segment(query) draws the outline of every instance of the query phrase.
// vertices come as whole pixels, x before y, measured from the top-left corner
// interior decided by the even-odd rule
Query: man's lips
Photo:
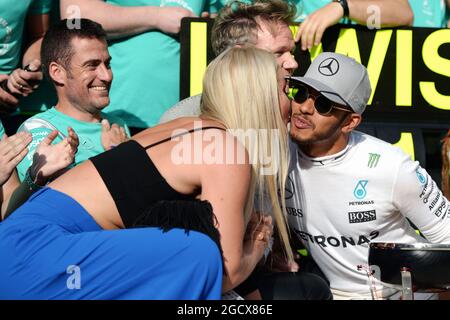
[[[311,122],[310,122],[303,117],[296,115],[295,115],[291,117],[291,126],[292,124],[298,129],[306,129],[311,128],[313,127]]]

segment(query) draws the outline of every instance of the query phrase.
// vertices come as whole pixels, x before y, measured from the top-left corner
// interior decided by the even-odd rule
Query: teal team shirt
[[[27,97],[21,99],[19,103],[19,109],[21,113],[28,116],[40,112],[45,111],[53,106],[57,104],[57,97],[55,88],[52,82],[48,78],[44,77],[39,86],[32,94]],[[50,25],[54,24],[60,20],[60,12],[59,1],[52,1],[52,6],[50,14]]]
[[[0,120],[0,139],[2,139],[5,133],[5,131],[2,123]]]
[[[4,74],[12,72],[16,68],[21,65],[20,61],[21,55],[21,49],[23,38],[23,33],[25,24],[25,20],[27,13],[32,14],[45,14],[50,12],[51,8],[51,0],[0,0],[0,73]]]
[[[296,21],[298,22],[302,21],[310,14],[319,9],[323,7],[331,2],[330,0],[291,0],[291,2],[295,4],[297,9],[297,16]]]
[[[332,1],[330,0],[292,0],[290,1],[296,5],[297,12],[297,16],[295,20],[296,22],[300,22],[304,21],[307,16],[323,7],[327,5]],[[344,18],[339,22],[344,24],[355,23],[348,19],[349,18]]]
[[[445,0],[409,0],[409,2],[414,14],[414,27],[428,27],[439,28],[447,26],[447,20],[446,7]]]
[[[49,14],[53,6],[57,6],[58,1],[44,0],[0,0],[0,73],[5,74],[9,74],[16,68],[21,67],[22,47],[23,36],[27,14]],[[49,107],[56,103],[56,94],[54,88],[48,81],[43,81],[38,90],[27,98],[21,99],[19,106],[19,110],[23,112],[33,112],[45,110]]]
[[[176,36],[170,36],[155,30],[128,37],[114,40],[109,42],[109,51],[112,58],[111,65],[114,77],[110,93],[111,103],[104,111],[121,118],[130,126],[144,128],[158,124],[161,114],[179,101],[180,59],[180,44]],[[128,6],[178,6],[192,11],[198,16],[204,11],[215,11],[215,0],[109,0],[105,2],[113,5]]]
[[[42,119],[54,126],[61,134],[54,140],[53,144],[60,142],[67,134],[67,127],[72,127],[79,137],[79,142],[78,151],[75,156],[74,166],[96,155],[105,151],[101,142],[101,123],[92,123],[79,121],[68,116],[60,112],[53,107],[45,112],[36,115],[27,120],[19,129],[19,131],[23,130],[25,126],[35,119]],[[32,141],[28,147],[30,151],[19,164],[17,168],[20,180],[22,181],[28,168],[30,167],[35,150],[39,144],[53,129],[43,126],[36,128],[27,130],[32,134]],[[122,119],[102,113],[102,117],[108,120],[110,124],[115,123],[125,127],[128,136],[130,135],[129,130]]]

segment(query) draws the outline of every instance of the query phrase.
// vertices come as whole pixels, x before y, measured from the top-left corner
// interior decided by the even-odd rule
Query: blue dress
[[[174,228],[164,233],[160,228],[152,227],[117,230],[103,230],[80,204],[65,194],[47,187],[32,195],[28,201],[0,224],[0,299],[184,299],[220,299],[222,280],[222,260],[220,251],[216,243],[209,237],[203,233]]]

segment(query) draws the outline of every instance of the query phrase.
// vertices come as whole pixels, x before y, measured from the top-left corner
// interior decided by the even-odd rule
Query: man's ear
[[[50,77],[55,83],[56,84],[61,86],[65,84],[66,84],[67,75],[67,71],[59,64],[55,62],[51,62],[49,66],[49,73]]]
[[[348,115],[344,121],[341,129],[343,133],[349,133],[355,129],[361,122],[362,118],[360,114],[356,113],[350,113],[352,114]]]

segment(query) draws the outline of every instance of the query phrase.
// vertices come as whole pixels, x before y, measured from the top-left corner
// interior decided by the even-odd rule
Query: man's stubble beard
[[[313,137],[306,139],[302,139],[300,133],[294,134],[291,129],[290,135],[294,141],[302,150],[304,149],[308,150],[312,147],[320,145],[330,143],[330,147],[338,138],[340,136],[342,123],[347,119],[347,114],[325,132],[319,132]],[[316,127],[314,125],[314,130]]]

